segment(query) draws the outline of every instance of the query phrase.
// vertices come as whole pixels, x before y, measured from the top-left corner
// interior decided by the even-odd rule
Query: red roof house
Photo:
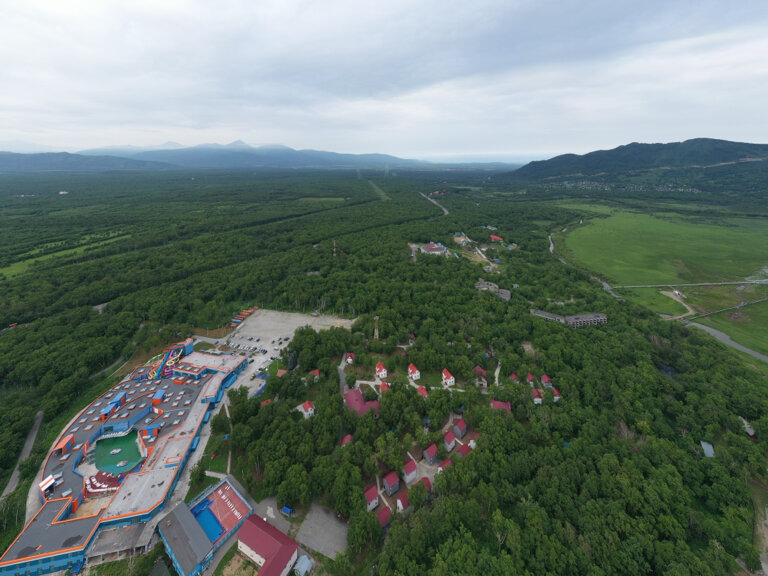
[[[459,438],[463,438],[467,431],[467,425],[463,418],[456,420],[453,424],[453,431],[455,435]]]
[[[417,389],[417,393],[425,399],[427,398],[428,394],[428,393],[425,387],[423,386],[419,386]]]
[[[456,453],[461,455],[464,456],[468,455],[472,450],[472,449],[468,444],[464,444],[457,448]]]
[[[482,385],[487,385],[487,371],[480,366],[478,364],[474,369],[474,373],[476,380],[479,380]]]
[[[376,375],[378,378],[383,379],[387,377],[387,370],[383,363],[380,360],[376,365],[375,369]]]
[[[341,445],[342,446],[344,446],[348,444],[353,442],[354,438],[351,434],[346,434],[342,440]]]
[[[391,496],[399,490],[399,477],[395,471],[392,471],[384,477],[383,482],[384,488],[388,495]]]
[[[318,380],[320,376],[320,372],[319,369],[314,369],[309,372],[309,375],[314,377],[315,382],[316,381]]]
[[[277,377],[282,377],[288,373],[288,370],[283,369],[279,369],[277,372]]]
[[[359,389],[353,389],[344,394],[344,401],[347,406],[361,417],[370,410],[374,410],[375,413],[378,414],[379,404],[377,400],[366,402],[363,397]]]
[[[560,391],[559,393],[558,389],[553,386],[551,388],[553,395],[553,400],[554,402],[558,402],[560,400],[561,396]]]
[[[264,406],[271,403],[274,400],[271,398],[269,399],[268,399],[261,401],[260,405],[263,406]]]
[[[390,386],[386,382],[382,382],[380,386],[380,394],[390,390]]]
[[[382,528],[386,528],[388,526],[392,512],[390,508],[383,506],[376,514],[380,524]]]
[[[511,406],[510,402],[504,402],[492,399],[490,403],[492,409],[501,410],[505,410],[511,414]]]
[[[297,559],[298,544],[292,539],[257,515],[250,515],[244,522],[238,533],[238,550],[255,563],[259,568],[258,572],[260,576],[282,576],[288,572]]]
[[[532,373],[529,372],[526,377],[526,379],[527,383],[531,386],[533,386],[534,381],[534,377]]]
[[[409,379],[416,381],[416,380],[420,379],[420,372],[418,368],[412,363],[410,363],[408,367],[408,375]]]
[[[351,364],[354,362],[355,354],[350,352],[346,354],[346,360],[347,364]]]
[[[511,372],[513,373],[510,373],[509,378],[515,382],[519,382],[519,377],[515,372]]]
[[[490,235],[489,236],[490,240],[496,242],[503,242],[504,240],[502,237],[492,234]]]
[[[428,463],[432,464],[436,464],[437,452],[438,452],[436,444],[433,443],[424,450],[424,456]]]
[[[547,387],[551,387],[552,385],[550,378],[545,374],[543,374],[540,379],[540,381],[542,385]]]
[[[365,490],[364,495],[368,511],[371,511],[377,507],[379,503],[379,496],[378,489],[376,485],[371,486]]]
[[[398,512],[404,512],[408,508],[409,504],[406,491],[404,492],[396,498],[396,504]]]
[[[453,386],[455,383],[455,379],[453,375],[446,369],[443,369],[442,374],[442,384],[445,386]]]
[[[446,459],[438,466],[437,473],[439,473],[443,471],[447,468],[453,465],[452,461],[450,459]]]
[[[417,469],[417,465],[415,461],[409,458],[404,465],[403,472],[404,480],[406,484],[412,483],[416,479]]]
[[[541,392],[536,388],[531,389],[534,404],[538,405],[542,405],[543,400]]]
[[[313,416],[315,409],[314,403],[310,401],[305,401],[299,408],[303,415],[305,419]]]
[[[446,452],[450,452],[455,446],[455,436],[452,430],[448,430],[444,436],[444,443]]]
[[[427,489],[429,495],[432,491],[432,484],[429,478],[427,477],[422,477],[420,481],[424,484]]]

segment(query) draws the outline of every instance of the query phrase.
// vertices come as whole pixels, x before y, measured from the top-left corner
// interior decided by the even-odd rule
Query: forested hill
[[[8,152],[0,152],[0,173],[66,172],[71,173],[102,172],[118,170],[145,171],[166,170],[173,167],[159,162],[110,156],[87,156],[62,152],[58,153],[47,153],[23,154]]]
[[[706,138],[699,138],[681,142],[658,144],[631,143],[611,150],[599,150],[582,155],[570,154],[561,155],[548,160],[531,162],[509,175],[513,178],[523,180],[532,180],[570,176],[600,176],[637,171],[673,168],[677,169],[718,167],[719,166],[768,159],[768,145],[733,142]]]

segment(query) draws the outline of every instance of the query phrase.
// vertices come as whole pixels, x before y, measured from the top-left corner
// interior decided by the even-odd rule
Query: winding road
[[[446,217],[449,213],[448,209],[447,209],[440,204],[438,202],[422,193],[420,193],[420,195],[441,209]]]
[[[764,362],[768,363],[768,356],[746,347],[733,340],[725,333],[705,325],[690,321],[682,320],[684,324],[702,329],[726,345],[750,355]]]

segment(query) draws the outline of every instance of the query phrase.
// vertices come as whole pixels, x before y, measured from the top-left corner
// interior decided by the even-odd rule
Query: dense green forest
[[[317,498],[349,519],[349,550],[328,568],[338,574],[730,574],[737,570],[736,557],[757,568],[760,552],[753,544],[752,484],[768,481],[765,463],[768,417],[764,374],[706,336],[662,320],[640,306],[612,298],[582,270],[560,263],[548,250],[547,234],[578,218],[578,213],[536,201],[524,186],[484,172],[375,173],[297,172],[285,173],[182,173],[18,176],[0,176],[0,326],[19,325],[0,334],[0,481],[8,479],[37,410],[46,410],[44,429],[22,474],[27,481],[3,506],[18,506],[52,439],[69,415],[109,381],[93,375],[130,356],[187,336],[195,328],[217,328],[244,305],[299,311],[318,311],[357,318],[352,330],[298,331],[285,355],[297,369],[269,383],[268,392],[281,400],[264,406],[237,390],[230,392],[234,470],[254,495],[276,494],[279,502],[302,506]],[[435,441],[450,411],[462,411],[471,428],[480,432],[477,449],[438,476],[431,499],[420,487],[411,489],[412,512],[396,516],[385,536],[361,495],[376,475],[402,465],[403,450]],[[391,371],[402,374],[410,361],[426,373],[448,368],[467,386],[461,394],[434,389],[425,401],[397,375],[390,392],[382,396],[379,418],[343,410],[336,366],[345,351],[354,351],[363,370],[384,357]],[[411,256],[407,242],[440,241],[453,250],[457,230],[481,242],[488,238],[490,225],[516,249],[489,248],[488,255],[499,260],[499,273],[488,277],[480,264],[463,257]],[[559,404],[532,405],[529,389],[505,378],[509,372],[550,374],[563,396]],[[576,330],[529,315],[531,307],[558,313],[606,312],[609,324]],[[500,363],[503,386],[483,394],[471,383],[476,364],[492,370]],[[508,302],[473,288],[480,275],[513,292]],[[305,421],[289,409],[311,395],[316,401],[316,416]],[[20,521],[6,515],[1,544],[7,545],[18,531]],[[450,212],[446,215],[418,193],[448,191],[438,199]],[[512,402],[512,414],[490,410],[490,397]],[[750,419],[760,440],[749,441],[737,416]],[[300,378],[317,366],[321,380],[308,390]],[[716,458],[703,458],[700,440],[715,444]],[[372,343],[373,317],[378,316],[382,341]],[[342,433],[356,438],[352,446],[339,447]],[[411,331],[415,344],[400,352]]]

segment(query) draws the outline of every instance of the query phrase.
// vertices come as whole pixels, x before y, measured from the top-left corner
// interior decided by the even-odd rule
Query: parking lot
[[[197,337],[198,339],[214,343],[219,350],[243,354],[249,357],[249,364],[238,379],[237,386],[243,385],[255,392],[260,384],[258,380],[251,380],[251,375],[262,370],[266,371],[273,360],[279,357],[282,351],[290,342],[296,329],[308,325],[318,330],[334,327],[350,328],[354,320],[344,319],[328,315],[317,315],[283,312],[260,309],[254,312],[241,323],[227,336],[219,340]]]

